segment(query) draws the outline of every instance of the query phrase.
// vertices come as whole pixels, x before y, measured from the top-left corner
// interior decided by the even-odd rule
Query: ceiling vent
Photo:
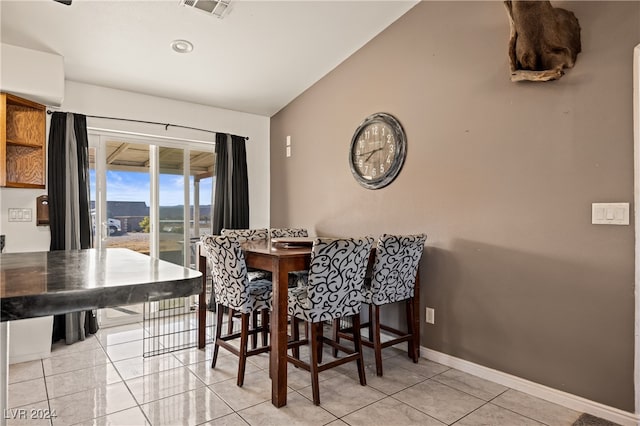
[[[207,13],[218,17],[219,18],[223,18],[228,9],[231,0],[180,0],[179,5],[193,8]]]

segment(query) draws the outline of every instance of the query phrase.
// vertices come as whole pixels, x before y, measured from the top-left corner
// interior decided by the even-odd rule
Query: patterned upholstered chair
[[[273,238],[298,237],[308,237],[308,231],[303,228],[270,228],[270,237]],[[308,271],[294,271],[289,273],[288,280],[288,287],[290,288],[299,286],[306,285],[306,281],[308,276]]]
[[[356,361],[361,385],[366,385],[360,337],[359,332],[353,335],[354,349],[343,346],[323,336],[322,329],[324,321],[350,317],[355,325],[355,329],[359,331],[362,292],[368,260],[373,241],[371,237],[359,238],[351,238],[343,239],[319,238],[314,241],[311,256],[308,282],[306,286],[289,289],[288,300],[288,313],[292,318],[293,340],[288,346],[294,350],[293,356],[288,356],[288,361],[306,370],[311,373],[313,400],[316,405],[320,404],[318,377],[318,373],[347,362]],[[348,355],[330,362],[319,365],[319,356],[323,342]],[[299,319],[310,323],[311,330],[309,339],[300,340],[298,325]],[[306,363],[299,359],[299,345],[310,343],[310,362]]]
[[[239,362],[237,381],[238,387],[243,385],[246,362],[246,357],[269,351],[270,347],[266,344],[259,348],[248,350],[248,336],[262,331],[265,335],[268,331],[268,313],[272,306],[272,282],[264,280],[249,281],[244,256],[237,239],[231,237],[206,235],[201,237],[202,247],[208,258],[213,278],[213,285],[216,293],[217,309],[217,319],[214,351],[212,363],[212,369],[216,365],[219,347],[222,347],[238,356]],[[229,333],[222,335],[222,329],[223,311],[222,306],[239,313],[241,322],[241,328],[239,333]],[[250,328],[249,324],[250,314],[258,311],[267,313],[267,321],[257,328]],[[239,348],[228,341],[240,338]]]
[[[240,244],[251,241],[267,241],[269,238],[269,230],[265,228],[263,229],[221,229],[221,236],[235,237]],[[249,269],[248,272],[249,281],[264,279],[271,280],[271,274],[266,271]]]
[[[308,237],[308,230],[301,228],[270,228],[270,238],[296,237]]]
[[[247,229],[225,229],[227,228],[221,230],[221,236],[234,237],[240,244],[252,241],[267,241],[269,238],[269,230],[265,228]],[[262,280],[267,280],[271,281],[271,272],[254,269],[248,269],[247,275],[250,282]],[[232,333],[233,327],[234,309],[229,309],[228,326],[228,334]],[[253,323],[254,327],[257,327],[257,316],[258,312],[254,312],[253,317]],[[252,344],[255,349],[257,343],[257,335],[252,335]],[[267,336],[263,333],[263,344],[266,345]],[[263,316],[263,322],[265,319],[263,314]]]
[[[266,229],[262,229],[221,229],[221,235],[224,236],[235,237],[239,243],[243,243],[249,241],[254,241],[267,240],[269,237],[269,230],[265,228]]]
[[[418,349],[413,347],[414,332],[419,334],[419,329],[414,329],[414,324],[419,324],[419,312],[414,311],[414,303],[415,286],[418,279],[417,272],[427,236],[423,234],[417,235],[382,235],[378,240],[371,277],[365,280],[364,293],[364,303],[369,304],[369,322],[360,325],[369,329],[369,340],[363,340],[363,344],[374,349],[376,364],[376,372],[378,376],[383,376],[382,357],[382,348],[394,345],[398,343],[407,341],[409,346],[408,353],[414,362],[418,362]],[[405,301],[406,309],[407,333],[380,323],[380,307],[388,304]],[[381,329],[391,333],[396,336],[391,340],[381,343]],[[340,334],[334,324],[334,339],[339,340]]]

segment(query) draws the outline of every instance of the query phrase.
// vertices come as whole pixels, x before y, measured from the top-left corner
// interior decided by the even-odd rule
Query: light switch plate
[[[9,208],[8,211],[9,215],[8,222],[28,222],[32,221],[32,208]]]
[[[626,225],[629,225],[629,203],[592,203],[592,224]]]

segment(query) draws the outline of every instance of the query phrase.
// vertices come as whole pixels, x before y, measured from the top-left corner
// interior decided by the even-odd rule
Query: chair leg
[[[408,334],[411,336],[408,342],[408,356],[412,359],[414,363],[418,363],[419,353],[419,349],[414,342],[416,342],[415,335],[416,331],[414,326],[416,313],[414,307],[414,302],[413,298],[409,298],[406,302],[406,310]]]
[[[316,341],[317,339],[316,345],[317,357],[318,363],[322,363],[323,357],[323,342],[324,322],[320,322],[318,323],[314,323],[317,328],[316,333]]]
[[[380,320],[380,306],[372,304],[373,316],[370,320],[370,329],[373,329],[373,342],[375,357],[376,368],[376,372],[377,376],[383,376],[382,357],[381,353],[382,351],[381,343]]]
[[[241,331],[239,353],[239,362],[237,382],[237,386],[242,387],[243,385],[246,362],[247,354],[248,337],[249,325],[249,314],[242,313],[241,316]]]
[[[373,303],[369,304],[369,328],[368,326],[369,340],[371,342],[373,342],[374,336],[373,338],[374,333],[373,326],[372,327],[373,309]]]
[[[339,343],[340,335],[339,337],[340,329],[340,320],[341,319],[337,318],[333,320],[333,340],[337,343]],[[335,358],[337,358],[338,354],[338,349],[335,347],[332,348],[333,356]]]
[[[211,368],[215,368],[216,363],[219,349],[219,341],[221,334],[222,327],[223,313],[224,307],[218,303],[217,308],[217,315],[216,328],[213,357]]]
[[[352,316],[353,330],[353,335],[355,351],[359,354],[357,361],[358,373],[361,386],[366,386],[366,379],[365,375],[364,362],[362,350],[362,345],[360,333],[360,317],[359,313]]]
[[[233,324],[234,310],[230,308],[228,308],[228,319],[227,330],[227,334],[232,334],[233,332]]]
[[[318,366],[319,362],[318,357],[318,330],[320,330],[323,324],[321,321],[317,323],[310,323],[310,369],[312,388],[313,401],[315,405],[320,405],[318,372]]]
[[[254,329],[258,328],[258,311],[253,311],[252,314],[252,328]],[[256,333],[253,333],[251,336],[252,345],[252,349],[255,349],[257,346],[257,339],[258,337]]]
[[[293,316],[291,317],[292,337],[294,342],[296,342],[300,340],[300,336],[299,329],[300,320]],[[299,359],[300,359],[299,348],[299,346],[294,346],[292,349],[292,354],[294,358]],[[306,324],[305,322],[305,326],[306,328]]]
[[[268,330],[267,332],[269,325],[269,310],[264,308],[261,312],[261,326],[263,327],[263,331],[261,332],[262,336],[262,346],[267,346],[268,344]]]

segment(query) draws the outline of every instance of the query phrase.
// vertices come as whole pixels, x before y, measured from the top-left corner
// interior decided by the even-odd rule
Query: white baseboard
[[[576,411],[583,412],[626,426],[640,426],[640,414],[635,414],[611,407],[571,394],[542,385],[496,370],[439,352],[421,346],[420,351],[421,357],[494,382]]]

